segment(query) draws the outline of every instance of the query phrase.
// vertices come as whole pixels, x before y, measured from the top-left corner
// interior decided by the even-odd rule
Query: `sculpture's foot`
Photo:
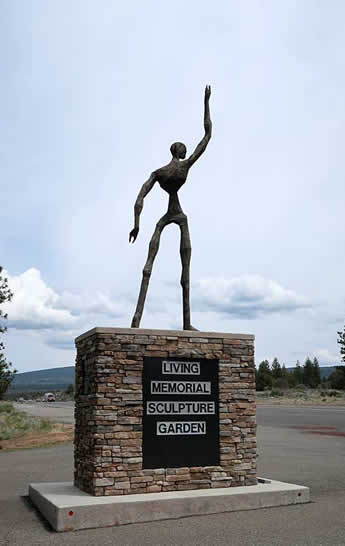
[[[139,328],[140,320],[135,314],[132,320],[131,327],[132,328]]]
[[[184,330],[186,330],[199,331],[199,330],[191,325],[186,325],[185,327],[184,325]]]

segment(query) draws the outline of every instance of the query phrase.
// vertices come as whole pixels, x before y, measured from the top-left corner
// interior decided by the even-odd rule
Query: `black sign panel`
[[[219,465],[218,360],[196,359],[188,359],[176,357],[167,358],[145,357],[143,369],[143,468],[165,468]]]

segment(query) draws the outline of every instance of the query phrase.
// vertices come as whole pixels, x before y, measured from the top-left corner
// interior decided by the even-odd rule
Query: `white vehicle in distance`
[[[45,393],[44,397],[44,401],[47,402],[55,402],[56,400],[56,398],[54,394],[52,393]]]

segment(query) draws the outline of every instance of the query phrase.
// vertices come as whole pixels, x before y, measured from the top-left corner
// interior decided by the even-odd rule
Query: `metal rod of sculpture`
[[[181,282],[183,299],[183,330],[195,330],[191,324],[190,299],[190,273],[191,245],[187,218],[182,209],[177,195],[178,191],[186,181],[190,167],[195,163],[205,150],[211,137],[212,131],[212,125],[210,117],[209,102],[211,91],[210,86],[206,86],[204,97],[204,126],[205,134],[190,157],[186,159],[186,146],[180,142],[173,143],[170,148],[172,156],[170,163],[152,172],[149,178],[143,185],[136,200],[134,208],[134,226],[129,235],[129,242],[134,243],[139,233],[139,221],[144,199],[151,190],[156,182],[169,194],[169,202],[167,212],[158,222],[150,242],[147,260],[144,267],[142,280],[137,304],[131,327],[138,328],[140,324],[153,264],[159,248],[161,233],[166,226],[172,223],[179,225],[181,234],[180,251],[182,266]]]

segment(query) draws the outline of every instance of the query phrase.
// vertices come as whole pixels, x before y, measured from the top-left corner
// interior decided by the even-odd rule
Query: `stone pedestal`
[[[136,494],[252,485],[256,485],[256,432],[254,336],[250,335],[180,331],[112,328],[95,328],[77,338],[76,384],[75,487],[95,496]],[[191,464],[192,454],[184,467],[179,461],[174,467],[167,463],[168,458],[164,445],[179,446],[181,451],[188,451],[195,442],[204,442],[205,453],[211,441],[210,459],[214,464]],[[150,456],[150,439],[156,432],[163,438],[156,438],[165,466],[160,467]],[[149,407],[149,400],[145,384],[151,385],[150,372],[162,374],[164,381],[156,381],[151,400],[159,401]],[[163,400],[168,400],[170,405],[156,405]],[[166,413],[149,415],[157,411]],[[207,380],[210,372],[213,379]],[[172,440],[170,435],[179,436]]]

